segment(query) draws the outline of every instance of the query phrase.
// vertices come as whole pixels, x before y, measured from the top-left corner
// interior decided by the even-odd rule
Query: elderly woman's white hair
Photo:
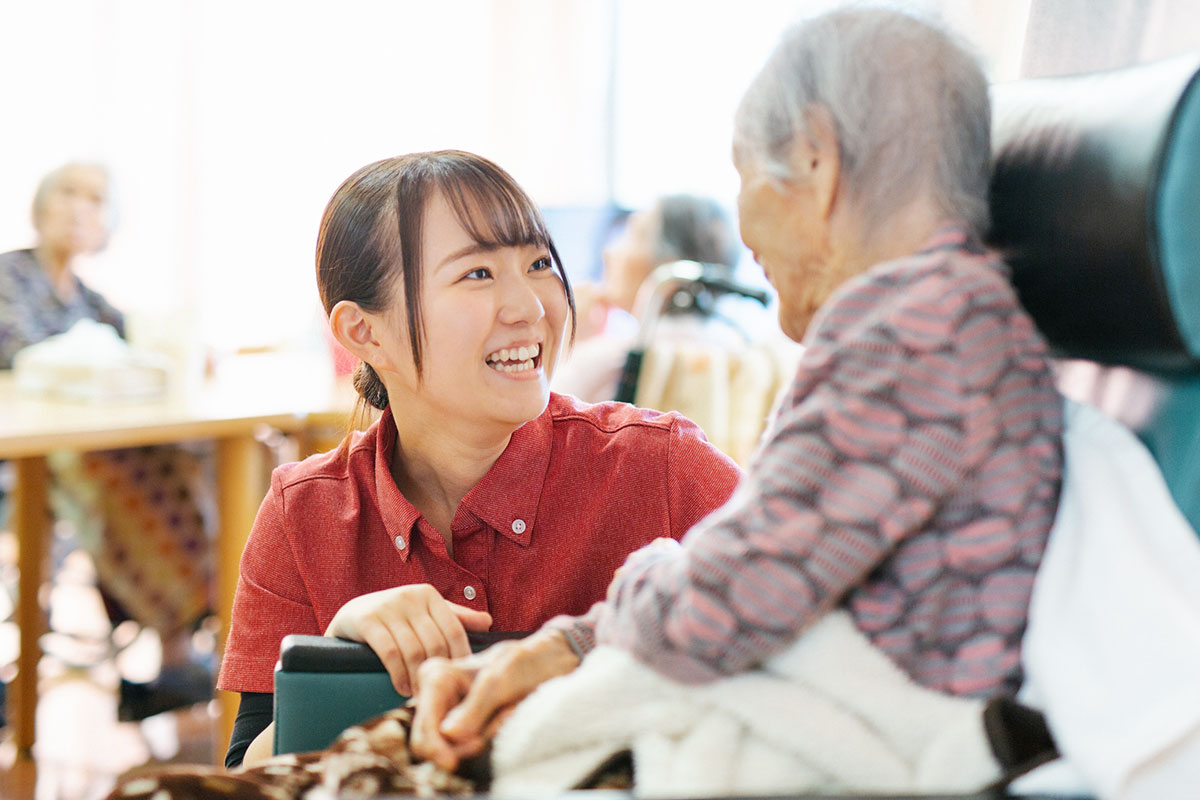
[[[790,27],[743,97],[736,115],[734,145],[741,155],[756,160],[773,178],[788,181],[790,146],[796,135],[806,135],[808,110],[823,106],[834,120],[842,162],[842,187],[869,226],[881,222],[924,189],[950,217],[962,218],[982,232],[988,221],[987,192],[990,163],[990,108],[987,81],[973,53],[948,32],[897,10],[861,8],[837,10]]]
[[[106,230],[109,235],[115,230],[118,218],[115,188],[111,170],[102,162],[83,160],[71,160],[45,174],[41,179],[35,191],[31,205],[31,213],[35,228],[40,214],[51,193],[65,176],[73,170],[83,169],[95,171],[104,176],[106,189],[104,222]]]

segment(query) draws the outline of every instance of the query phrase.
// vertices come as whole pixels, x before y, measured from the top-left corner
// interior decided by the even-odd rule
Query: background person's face
[[[75,166],[67,169],[52,186],[35,214],[35,224],[42,245],[53,250],[73,255],[95,252],[103,246],[107,238],[108,180],[101,170],[84,166]]]
[[[617,305],[627,311],[632,311],[638,290],[653,269],[658,265],[656,247],[660,222],[656,211],[645,210],[632,213],[622,231],[604,250],[604,280],[608,297]]]

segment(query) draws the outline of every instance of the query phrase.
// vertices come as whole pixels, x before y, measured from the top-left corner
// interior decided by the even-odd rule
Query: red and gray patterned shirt
[[[697,683],[746,669],[784,648],[826,610],[843,605],[869,639],[923,686],[960,695],[986,696],[1015,691],[1021,678],[1019,656],[1033,581],[1056,510],[1062,470],[1062,406],[1052,378],[1045,345],[1007,280],[1007,269],[958,226],[946,226],[914,256],[878,265],[841,286],[810,325],[798,373],[741,487],[728,504],[690,530],[680,545],[651,546],[633,554],[610,588],[607,599],[580,618],[557,617],[547,624],[562,630],[581,653],[598,643],[622,646],[658,671]]]

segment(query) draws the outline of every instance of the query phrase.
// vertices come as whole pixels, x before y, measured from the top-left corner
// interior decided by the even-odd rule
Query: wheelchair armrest
[[[275,674],[274,719],[275,725],[274,754],[318,750],[329,746],[344,729],[405,703],[407,699],[396,692],[378,656],[365,644],[325,636],[289,635],[283,639]],[[467,634],[473,652],[478,652],[501,640],[522,638],[526,632],[486,632]]]

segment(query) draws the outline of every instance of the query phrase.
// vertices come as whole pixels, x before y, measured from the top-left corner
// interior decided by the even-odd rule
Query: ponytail
[[[353,386],[362,399],[364,401],[376,409],[381,410],[385,409],[389,402],[386,388],[372,367],[365,362],[361,362],[353,376]]]

